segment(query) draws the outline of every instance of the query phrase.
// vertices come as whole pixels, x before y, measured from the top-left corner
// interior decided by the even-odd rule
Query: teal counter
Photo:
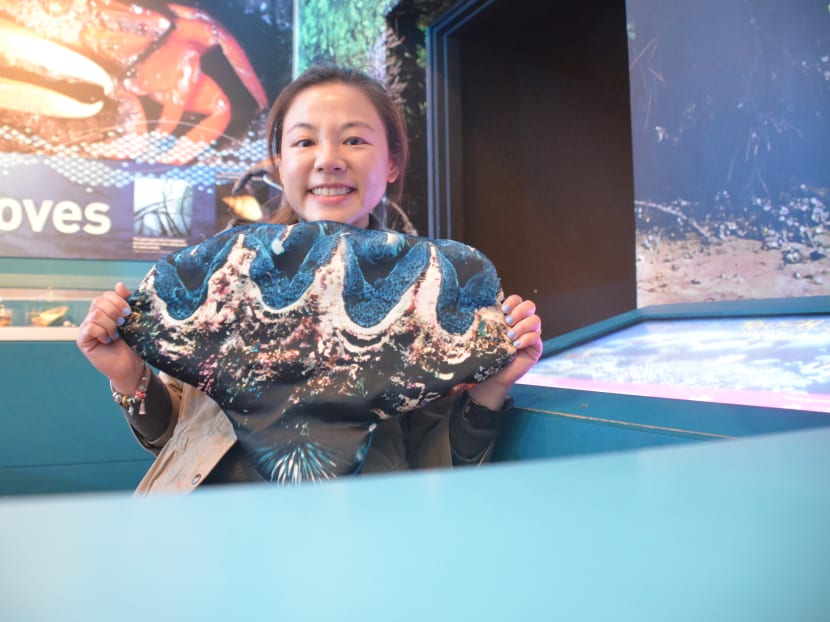
[[[112,401],[106,379],[94,369],[78,350],[74,342],[75,328],[18,329],[0,328],[0,335],[16,332],[56,333],[65,336],[66,340],[32,341],[0,341],[0,394],[2,401],[0,412],[0,495],[127,490],[135,487],[151,463],[152,456],[138,445],[130,433],[122,414]]]
[[[0,586],[0,619],[7,622],[188,620],[213,621],[242,620],[552,620],[820,622],[830,619],[830,534],[830,428],[719,442],[568,458],[496,464],[477,469],[369,476],[288,488],[241,486],[201,491],[191,495],[134,499],[123,493],[14,498],[0,502]]]

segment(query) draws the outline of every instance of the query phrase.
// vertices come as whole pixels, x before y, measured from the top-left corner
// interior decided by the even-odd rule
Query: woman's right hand
[[[120,337],[118,330],[130,313],[130,308],[127,302],[130,292],[124,284],[119,282],[112,291],[108,291],[98,296],[93,300],[87,315],[81,323],[76,340],[77,346],[95,368],[109,378],[115,390],[128,394],[134,393],[143,374],[144,362]]]

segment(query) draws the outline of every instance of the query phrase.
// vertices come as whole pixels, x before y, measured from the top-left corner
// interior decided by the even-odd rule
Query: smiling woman
[[[284,122],[286,127],[275,163],[281,173],[285,199],[303,220],[333,220],[362,227],[368,226],[369,214],[385,195],[387,185],[395,181],[399,174],[397,164],[390,158],[384,124],[368,98],[357,88],[343,84],[331,83],[312,87],[299,94],[294,100]]]
[[[383,202],[384,197],[394,203],[400,201],[408,159],[408,140],[403,117],[382,85],[362,73],[326,67],[313,67],[305,72],[280,93],[270,112],[268,134],[270,154],[284,185],[295,170],[304,178],[297,180],[293,201],[286,195],[271,221],[282,224],[293,224],[305,216],[298,211],[306,204],[306,195],[316,187],[317,197],[324,193],[339,194],[345,189],[347,195],[356,190],[359,196],[350,198],[352,220],[366,226],[368,212],[374,210],[384,225]],[[358,189],[344,181],[358,174],[362,183]],[[354,171],[346,170],[352,162],[357,166]],[[341,187],[341,192],[321,189]],[[335,211],[331,208],[327,214],[334,215]]]
[[[269,116],[269,146],[284,191],[275,222],[238,227],[161,261],[133,296],[122,283],[95,299],[79,331],[77,344],[90,362],[110,379],[112,391],[141,444],[159,457],[140,485],[139,492],[189,490],[206,483],[316,481],[341,475],[480,463],[486,460],[513,404],[508,392],[541,355],[540,321],[533,302],[514,295],[503,298],[495,271],[464,243],[399,235],[385,228],[381,207],[388,188],[399,197],[407,160],[407,141],[401,116],[383,85],[363,74],[334,68],[311,68],[279,95]],[[144,360],[166,373],[155,375]]]

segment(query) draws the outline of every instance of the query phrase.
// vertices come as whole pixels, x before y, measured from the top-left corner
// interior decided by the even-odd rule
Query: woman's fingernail
[[[120,333],[117,331],[115,331],[113,338],[114,339],[119,339],[120,337]]]
[[[519,340],[515,340],[513,343],[514,347],[518,348],[520,344],[520,342]]]
[[[511,330],[508,332],[508,336],[510,339],[514,339],[515,337],[515,331],[513,330]]]
[[[108,336],[106,336],[105,341],[106,344],[108,344],[112,342],[112,339]]]
[[[511,324],[513,323],[513,319],[512,316],[507,316],[505,319],[505,321],[508,323],[506,324]]]
[[[123,315],[125,316],[129,316],[131,313],[131,309],[128,307],[127,307],[123,309]]]
[[[117,321],[117,324],[120,326],[124,325],[124,324],[126,321],[127,320],[123,317],[119,317]]]
[[[509,305],[505,303],[502,307],[503,312],[505,313],[509,313],[511,309]]]

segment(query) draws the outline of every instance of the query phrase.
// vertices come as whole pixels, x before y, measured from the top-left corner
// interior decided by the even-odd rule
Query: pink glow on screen
[[[520,382],[530,385],[655,397],[830,413],[830,316],[807,317],[789,316],[772,318],[744,318],[649,321],[634,325],[541,360]]]

